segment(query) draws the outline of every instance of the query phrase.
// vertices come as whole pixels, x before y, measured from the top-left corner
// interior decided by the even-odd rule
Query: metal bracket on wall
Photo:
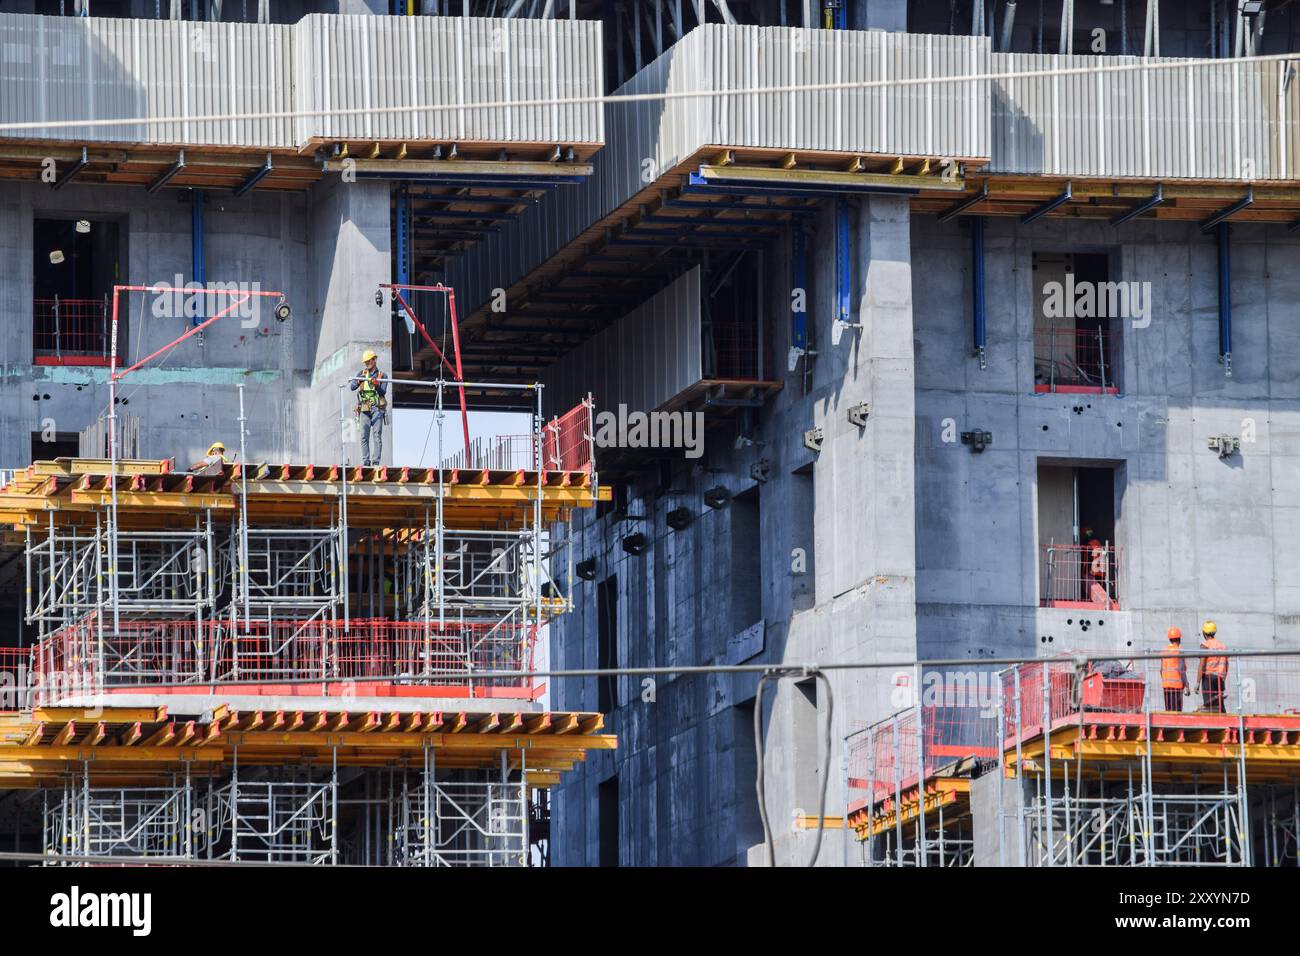
[[[761,459],[751,464],[750,469],[750,477],[759,482],[765,482],[769,480],[771,467],[769,461],[765,459]]]
[[[847,410],[847,416],[849,423],[859,428],[863,428],[867,425],[871,407],[869,403],[863,402],[849,406]]]
[[[666,516],[666,522],[671,529],[679,531],[683,530],[691,524],[694,519],[694,516],[690,509],[685,507],[680,507],[669,511]]]
[[[824,440],[824,430],[820,427],[814,427],[805,431],[803,435],[803,443],[805,447],[812,451],[817,452],[821,450]]]
[[[1240,439],[1229,435],[1221,435],[1208,438],[1208,447],[1217,452],[1220,459],[1227,459],[1240,450]]]
[[[730,500],[730,492],[726,487],[719,485],[706,490],[703,496],[705,504],[714,509],[719,509],[725,506]]]
[[[961,440],[964,445],[969,445],[973,453],[981,453],[987,446],[992,444],[993,438],[991,432],[982,430],[974,430],[961,433]]]

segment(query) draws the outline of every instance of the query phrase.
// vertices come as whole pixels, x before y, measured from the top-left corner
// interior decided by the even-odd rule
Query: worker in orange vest
[[[1166,650],[1167,656],[1161,657],[1161,682],[1164,698],[1164,707],[1166,711],[1181,712],[1183,708],[1182,698],[1190,695],[1190,689],[1188,685],[1185,659],[1181,655],[1181,630],[1177,627],[1169,627],[1167,634],[1169,644]]]
[[[1201,658],[1198,670],[1198,682],[1201,688],[1204,709],[1212,712],[1225,713],[1225,693],[1229,659],[1225,656],[1216,655]],[[1201,647],[1206,650],[1226,650],[1226,646],[1217,639],[1217,626],[1214,621],[1207,621],[1203,624]]]
[[[1094,538],[1088,541],[1089,568],[1093,581],[1087,598],[1091,603],[1108,606],[1111,599],[1109,584],[1109,549],[1098,540]]]

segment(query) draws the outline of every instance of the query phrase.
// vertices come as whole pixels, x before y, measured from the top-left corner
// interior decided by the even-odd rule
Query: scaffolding
[[[37,704],[48,705],[128,688],[348,680],[459,688],[471,696],[488,687],[535,693],[503,675],[531,670],[533,648],[548,620],[572,608],[573,562],[566,539],[549,534],[550,525],[600,497],[592,455],[592,403],[588,399],[563,417],[537,424],[527,460],[509,469],[226,465],[214,476],[172,472],[168,462],[63,460],[35,465],[5,495],[8,518],[22,529],[26,574],[26,619],[38,633],[29,661]]]
[[[1038,866],[1297,866],[1300,810],[1300,658],[1228,655],[1230,675],[1221,690],[1208,681],[1170,692],[1162,689],[1160,659],[1095,664],[1081,657],[1026,663],[997,672],[965,675],[963,685],[988,689],[974,697],[954,697],[953,675],[928,675],[917,703],[847,737],[849,812],[864,864],[882,866],[1011,865]],[[1199,657],[1190,655],[1187,671],[1195,673]]]
[[[520,754],[511,759],[503,750],[499,769],[437,771],[433,748],[425,747],[420,769],[368,768],[341,774],[336,757],[328,767],[241,767],[237,758],[222,772],[192,772],[189,766],[159,787],[94,785],[88,762],[42,791],[43,849],[48,865],[78,865],[77,857],[133,858],[160,863],[182,863],[195,860],[316,865],[462,866],[527,866],[529,789]]]
[[[551,785],[592,747],[613,747],[598,714],[553,714],[540,709],[533,654],[542,627],[572,606],[572,559],[550,526],[608,496],[595,482],[589,399],[568,415],[537,425],[525,459],[494,452],[480,464],[432,468],[230,464],[211,474],[173,471],[170,462],[62,459],[35,463],[0,493],[0,514],[26,564],[26,620],[36,633],[33,645],[4,655],[18,677],[0,717],[23,761],[0,766],[0,787],[40,787],[40,845],[53,864],[122,857],[169,863],[191,860],[423,866],[528,865],[531,790]],[[338,703],[325,710],[285,706],[303,698]]]

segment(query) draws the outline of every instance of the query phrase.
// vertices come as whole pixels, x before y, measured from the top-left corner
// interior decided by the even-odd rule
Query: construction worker
[[[1161,682],[1164,698],[1164,707],[1166,711],[1181,712],[1183,708],[1183,697],[1190,695],[1186,669],[1186,660],[1181,655],[1181,630],[1177,627],[1169,627],[1167,634],[1169,644],[1166,650],[1167,656],[1161,657]]]
[[[1211,712],[1225,713],[1225,693],[1229,659],[1225,656],[1216,655],[1201,658],[1198,668],[1198,682],[1201,688],[1204,709]],[[1203,625],[1201,647],[1206,650],[1226,650],[1225,646],[1217,639],[1217,626],[1214,621],[1207,620]]]
[[[192,465],[190,471],[202,475],[216,475],[222,473],[223,466],[230,464],[232,460],[225,456],[226,449],[222,441],[215,441],[208,449],[204,458]]]
[[[375,351],[368,349],[363,354],[363,367],[360,373],[349,382],[351,390],[358,392],[356,412],[360,420],[361,436],[362,466],[379,465],[382,454],[382,433],[387,413],[386,389],[387,385],[378,367],[378,357]],[[371,443],[372,435],[374,442],[372,450]]]
[[[1092,582],[1087,599],[1090,603],[1109,607],[1111,597],[1109,583],[1110,572],[1109,565],[1109,549],[1093,537],[1087,544],[1087,551],[1089,559],[1089,566]]]

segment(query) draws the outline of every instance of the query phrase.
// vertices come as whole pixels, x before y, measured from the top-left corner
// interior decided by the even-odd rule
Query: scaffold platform
[[[185,473],[166,460],[61,459],[36,462],[0,489],[0,546],[23,559],[10,565],[8,586],[21,590],[29,642],[0,648],[0,798],[20,793],[49,862],[122,857],[159,863],[194,860],[411,865],[528,865],[531,798],[592,752],[616,747],[599,713],[547,710],[535,650],[546,623],[573,607],[574,560],[561,527],[574,511],[610,498],[595,478],[589,401],[526,436],[508,436],[472,452],[492,467],[397,468],[299,464],[225,464]]]
[[[1162,692],[1158,658],[1132,662],[1111,682],[1082,659],[1028,663],[997,672],[983,697],[974,689],[979,683],[930,686],[920,703],[849,735],[848,817],[868,865],[975,865],[983,845],[984,862],[1037,866],[1156,865],[1298,865],[1300,800],[1300,657],[1234,657],[1229,651],[1230,674],[1218,696],[1178,695],[1188,710],[1169,710]]]

